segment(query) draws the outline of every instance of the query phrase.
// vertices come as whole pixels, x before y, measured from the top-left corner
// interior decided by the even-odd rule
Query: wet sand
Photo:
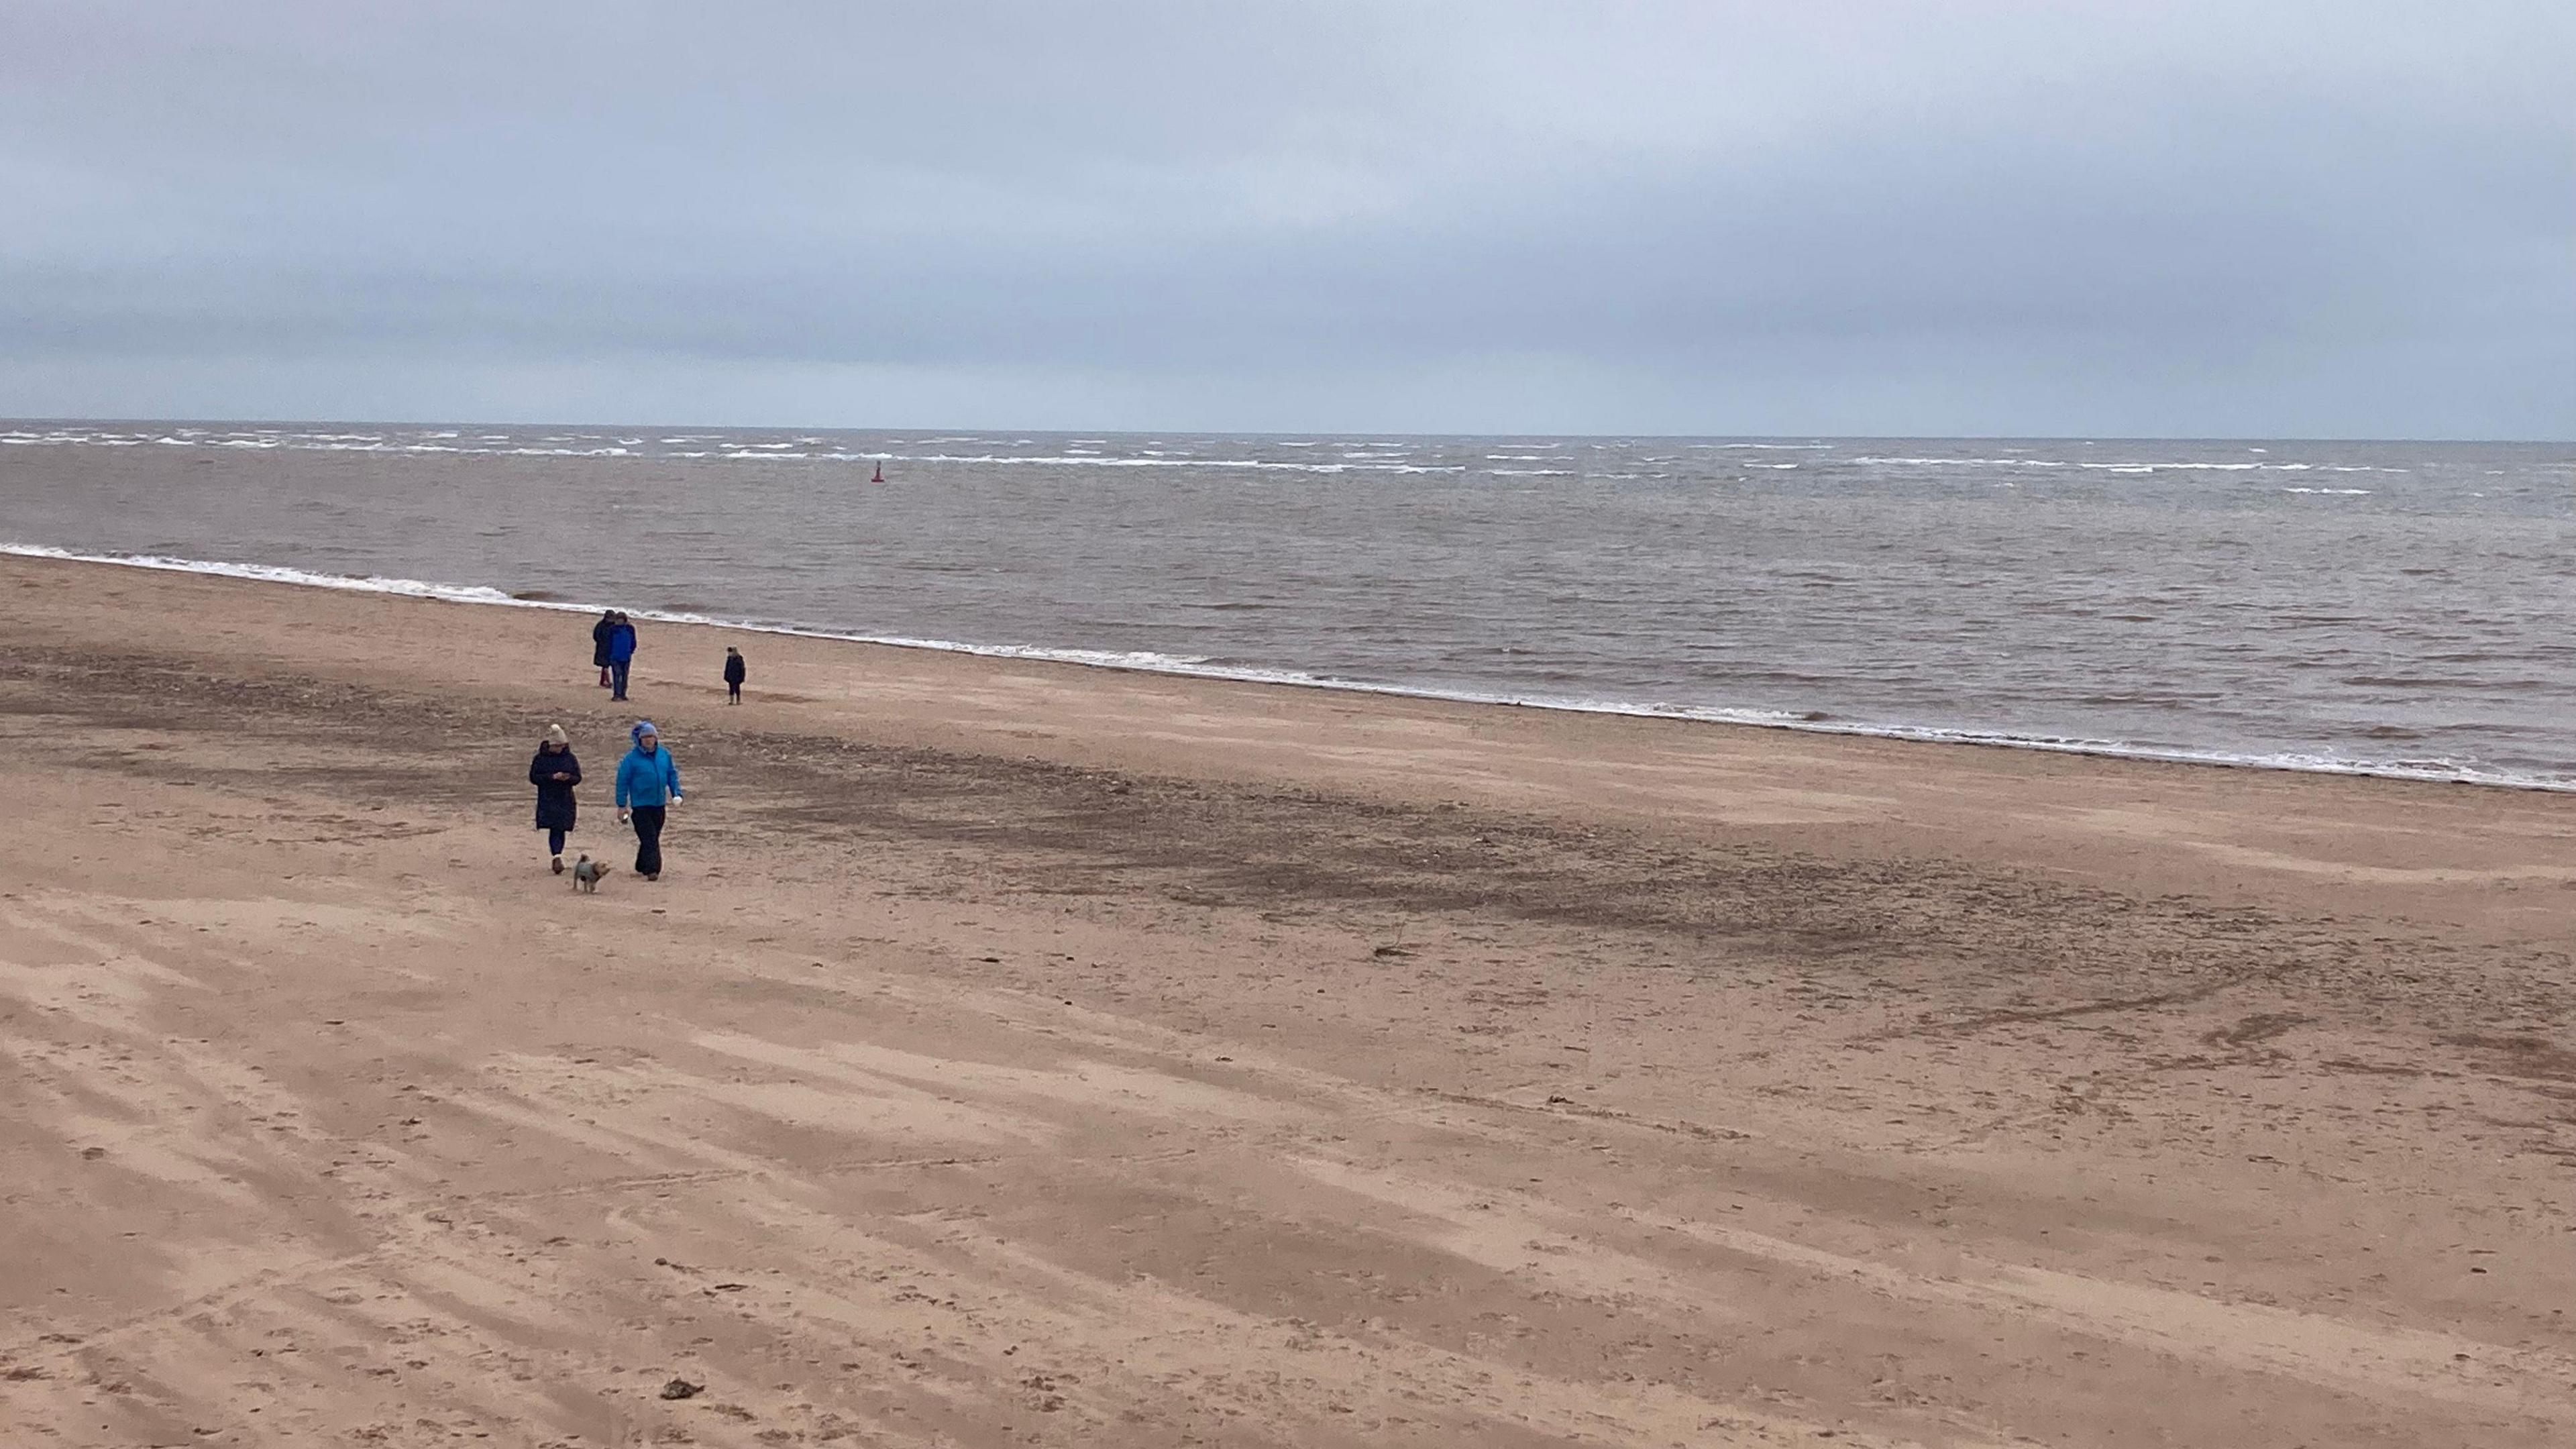
[[[2576,800],[2528,793],[1844,739],[1109,673],[647,623],[635,690],[688,774],[659,884],[618,872],[594,898],[545,873],[523,771],[544,722],[565,721],[590,775],[576,847],[627,864],[606,791],[627,723],[590,681],[588,618],[0,558],[0,1441],[10,1444],[1401,1445],[2560,1445],[2575,1431]],[[716,669],[729,640],[751,660],[750,703],[725,708]]]

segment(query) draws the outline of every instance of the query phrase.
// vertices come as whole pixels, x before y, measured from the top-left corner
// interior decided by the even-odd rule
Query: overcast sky
[[[2568,0],[2029,0],[1077,3],[307,3],[0,0],[0,414],[1328,431],[2576,437],[2576,4]]]

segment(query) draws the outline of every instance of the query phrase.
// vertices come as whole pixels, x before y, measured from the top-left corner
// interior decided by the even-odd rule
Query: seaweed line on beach
[[[1873,1001],[1887,1010],[1854,1020],[1853,1042],[2031,1026],[2185,1006],[2249,983],[2301,983],[2332,1010],[2367,1013],[2376,1004],[2451,996],[2454,1033],[2564,1011],[2565,957],[2416,937],[2400,952],[2337,925],[2188,897],[2142,896],[1949,858],[1827,859],[1706,830],[1570,824],[1466,805],[1397,803],[1314,791],[1131,774],[1008,755],[939,750],[792,731],[701,727],[688,731],[692,769],[722,788],[736,819],[692,823],[705,848],[764,835],[822,845],[894,844],[915,867],[905,890],[942,892],[941,852],[970,852],[1028,893],[1077,898],[1143,890],[1181,906],[1337,916],[1387,932],[1419,919],[1503,917],[1589,936],[1614,959],[1693,974],[1732,973],[1771,957],[1799,963],[1789,990],[1827,1006]],[[110,655],[18,645],[0,665],[0,714],[76,721],[59,739],[109,739],[118,730],[272,736],[288,756],[322,738],[344,742],[351,757],[322,766],[226,769],[98,744],[115,768],[256,793],[286,785],[347,803],[350,836],[503,822],[517,807],[516,781],[492,762],[516,750],[530,716],[503,697],[419,695],[284,672],[258,677],[220,676],[153,653]],[[380,750],[394,733],[446,763],[443,772],[398,769]],[[594,710],[567,717],[587,737],[614,736],[622,718]],[[392,821],[365,817],[390,798],[404,807]]]

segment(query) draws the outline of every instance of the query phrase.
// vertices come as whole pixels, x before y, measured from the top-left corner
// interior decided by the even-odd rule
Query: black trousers
[[[627,688],[632,661],[621,661],[610,664],[613,685],[612,700],[621,701],[627,699]]]
[[[632,824],[638,840],[638,847],[634,868],[639,875],[657,875],[663,869],[660,842],[666,819],[666,807],[650,807],[636,806],[631,809]]]

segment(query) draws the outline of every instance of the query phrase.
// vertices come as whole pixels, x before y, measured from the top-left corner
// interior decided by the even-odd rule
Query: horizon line
[[[586,428],[615,430],[676,429],[721,432],[790,431],[856,433],[939,432],[1009,432],[1040,435],[1171,436],[1219,438],[1358,438],[1362,437],[1629,440],[1778,440],[1873,442],[1912,440],[2001,441],[2088,443],[2263,443],[2450,444],[2514,446],[2576,446],[2576,437],[2400,436],[2162,433],[1975,433],[1774,431],[1770,432],[1409,431],[1398,429],[1331,430],[1098,427],[1076,428],[954,424],[865,425],[798,423],[701,423],[680,421],[594,420],[504,421],[464,418],[234,417],[59,414],[55,415],[0,415],[0,424],[148,424],[170,426]]]

